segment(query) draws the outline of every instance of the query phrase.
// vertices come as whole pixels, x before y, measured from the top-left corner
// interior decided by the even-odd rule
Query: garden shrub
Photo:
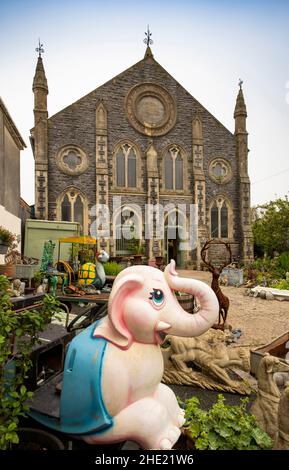
[[[104,262],[104,266],[105,274],[109,276],[117,276],[117,275],[123,268],[121,265],[114,261],[109,262],[105,263]]]
[[[267,450],[271,449],[273,444],[271,439],[265,432],[261,430],[257,424],[255,416],[245,410],[249,400],[248,398],[241,399],[241,405],[226,405],[224,397],[220,394],[216,403],[207,411],[200,408],[198,398],[193,397],[185,402],[185,430],[186,434],[194,443],[195,448],[201,450]]]
[[[12,303],[8,293],[10,284],[6,276],[0,275],[0,404],[0,450],[10,449],[12,444],[18,444],[19,440],[18,433],[18,429],[20,417],[25,417],[27,410],[28,412],[27,400],[32,397],[32,393],[27,389],[25,384],[29,371],[32,366],[31,353],[34,346],[39,342],[38,333],[44,329],[46,323],[49,322],[54,314],[59,311],[59,303],[54,297],[47,295],[44,296],[42,307],[40,311],[33,310],[21,311],[21,313],[17,313],[12,310]]]

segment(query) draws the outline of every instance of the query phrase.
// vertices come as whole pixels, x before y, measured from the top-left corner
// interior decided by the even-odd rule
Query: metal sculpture
[[[212,239],[207,241],[201,250],[201,256],[202,260],[212,274],[212,278],[211,287],[215,293],[219,303],[219,313],[218,328],[224,329],[227,318],[229,307],[229,297],[225,296],[220,287],[219,282],[219,278],[222,271],[225,267],[232,263],[232,254],[230,244],[219,240]],[[229,259],[219,267],[213,265],[210,261],[206,259],[206,255],[209,248],[215,244],[220,244],[224,245],[226,249],[229,254]]]
[[[145,32],[145,36],[146,36],[144,40],[144,42],[147,46],[148,47],[153,44],[153,40],[151,39],[152,33],[150,32],[149,25],[147,27],[147,32]]]

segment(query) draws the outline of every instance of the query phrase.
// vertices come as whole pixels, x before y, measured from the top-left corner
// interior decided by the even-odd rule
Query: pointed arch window
[[[174,189],[173,179],[174,167],[173,160],[168,151],[165,156],[165,185],[166,189]]]
[[[127,158],[127,173],[128,187],[136,187],[136,157],[135,153],[132,148],[131,148]]]
[[[116,154],[116,185],[119,187],[124,187],[135,188],[137,185],[137,153],[135,147],[131,144],[127,143],[123,143],[118,147]]]
[[[232,215],[231,211],[230,206],[226,200],[222,197],[218,197],[212,204],[210,210],[211,232],[211,238],[227,238],[231,235]]]
[[[116,254],[122,256],[136,253],[136,248],[140,245],[142,236],[142,215],[138,207],[133,204],[130,206],[123,206],[117,215],[114,221],[114,234],[115,242]]]
[[[125,186],[125,156],[121,148],[119,150],[116,156],[116,160],[117,180],[117,186]]]
[[[63,199],[62,203],[61,204],[61,220],[66,221],[71,221],[71,204],[67,195],[68,194],[66,194]]]
[[[84,207],[83,202],[80,196],[81,195],[77,195],[76,199],[74,203],[74,221],[79,223],[81,227],[83,227],[84,217]]]
[[[172,190],[183,190],[184,185],[183,178],[183,168],[184,164],[182,156],[179,147],[173,146],[166,151],[164,161],[165,189]]]
[[[228,236],[228,210],[226,202],[224,201],[221,208],[221,238],[227,238]]]
[[[84,195],[77,190],[70,188],[59,198],[58,203],[58,218],[63,221],[79,222],[80,228],[81,233],[87,233],[87,201]]]
[[[214,203],[211,209],[211,237],[214,238],[218,238],[219,236],[219,210],[216,203]]]

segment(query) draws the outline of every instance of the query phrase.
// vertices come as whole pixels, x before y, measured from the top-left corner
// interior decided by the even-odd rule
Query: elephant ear
[[[108,317],[94,330],[93,337],[101,337],[106,339],[122,349],[128,349],[131,345],[133,338],[132,334],[128,329],[125,323],[124,318],[125,303],[129,297],[134,295],[135,291],[141,288],[143,285],[144,280],[141,276],[134,274],[129,274],[119,279],[113,287],[113,289],[109,299],[108,310]]]

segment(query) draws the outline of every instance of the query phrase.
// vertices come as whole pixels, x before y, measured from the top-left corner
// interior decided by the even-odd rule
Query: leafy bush
[[[0,275],[0,334],[0,399],[1,403],[0,414],[0,450],[10,449],[11,444],[17,444],[19,440],[17,432],[20,417],[24,416],[28,408],[26,404],[27,400],[32,397],[32,393],[27,390],[25,383],[30,369],[32,365],[31,356],[32,348],[38,341],[38,332],[43,330],[44,326],[59,309],[59,304],[57,300],[50,296],[46,295],[43,301],[43,305],[40,311],[33,310],[27,311],[23,311],[18,314],[12,311],[12,305],[8,292],[10,285],[7,277]]]
[[[11,248],[13,244],[17,237],[13,233],[6,229],[2,226],[0,226],[0,243],[7,245]]]
[[[279,281],[284,280],[287,272],[289,272],[289,252],[283,252],[280,256],[273,258],[268,257],[255,259],[254,262],[247,266],[244,270],[244,274],[247,280],[255,280],[257,284],[261,284],[265,280],[267,285],[274,286],[274,288]]]
[[[121,265],[114,261],[112,261],[110,262],[104,263],[103,267],[104,265],[105,274],[111,276],[116,276],[123,268]]]
[[[75,260],[79,260],[81,265],[88,262],[95,263],[96,259],[95,255],[95,251],[93,247],[88,245],[76,244],[74,244],[69,250],[71,263]]]
[[[133,237],[133,238],[129,240],[128,244],[128,248],[132,255],[139,255],[144,254],[145,250],[144,246],[141,240],[138,238]]]
[[[273,284],[272,282],[271,287],[275,287],[274,288],[283,290],[283,289],[287,290],[285,289],[289,290],[289,279],[281,279],[283,280],[278,280],[280,281]]]
[[[37,287],[41,284],[43,280],[43,276],[45,276],[40,271],[36,271],[34,274],[33,278],[35,286],[36,287]]]
[[[270,256],[274,255],[274,251],[281,253],[289,250],[289,239],[288,235],[289,231],[289,201],[286,195],[284,199],[280,198],[258,207],[262,210],[262,214],[255,221],[252,226],[254,241],[255,254],[259,255],[266,254]]]
[[[276,265],[278,270],[283,277],[285,277],[287,271],[288,273],[289,271],[289,251],[285,252],[283,252],[276,260]]]
[[[248,398],[241,399],[241,405],[235,406],[225,404],[223,395],[219,394],[217,403],[208,411],[200,409],[198,400],[195,396],[185,402],[186,433],[194,442],[196,449],[203,450],[250,450],[271,449],[273,444],[269,436],[258,427],[255,417],[246,411],[246,406],[248,402]]]

